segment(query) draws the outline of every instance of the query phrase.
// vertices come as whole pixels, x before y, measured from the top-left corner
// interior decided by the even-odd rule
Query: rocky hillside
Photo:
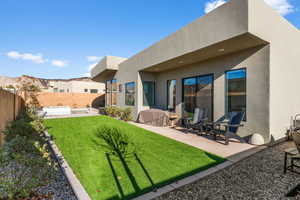
[[[0,87],[6,87],[10,85],[14,86],[15,87],[19,87],[24,84],[30,84],[35,85],[42,89],[47,89],[49,86],[50,81],[53,82],[60,82],[79,81],[86,81],[88,82],[93,81],[90,78],[86,77],[79,78],[65,79],[47,79],[32,77],[33,76],[22,75],[22,76],[13,78],[15,77],[0,76]]]

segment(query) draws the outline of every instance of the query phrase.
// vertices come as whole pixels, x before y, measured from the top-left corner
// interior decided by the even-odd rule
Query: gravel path
[[[283,163],[284,155],[283,151],[285,148],[292,147],[294,143],[288,142],[268,148],[252,156],[229,167],[210,175],[205,178],[188,185],[182,187],[159,197],[155,200],[166,200],[164,199],[181,200],[186,199],[191,200],[195,199],[199,200],[203,199],[208,200],[221,200],[254,199],[300,199],[300,195],[292,198],[286,198],[285,194],[290,190],[300,183],[300,176],[299,174],[288,172],[285,176],[283,173]]]

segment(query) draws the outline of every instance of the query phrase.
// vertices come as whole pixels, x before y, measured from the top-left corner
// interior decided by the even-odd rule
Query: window
[[[228,112],[232,112],[245,111],[246,113],[246,69],[240,69],[238,70],[234,70],[226,72],[226,111]]]
[[[135,104],[135,82],[129,82],[131,83],[126,83],[125,86],[125,105],[127,105],[134,106]]]
[[[96,89],[90,89],[90,93],[98,93],[98,90]]]
[[[54,88],[53,90],[54,92],[58,92],[58,88]]]
[[[168,80],[167,83],[167,107],[169,111],[175,111],[176,105],[176,80]]]
[[[116,79],[112,79],[114,80],[110,80],[106,81],[106,105],[110,106],[118,104],[117,103],[117,83]]]
[[[155,104],[155,82],[151,81],[144,81],[143,84],[143,105],[146,106],[154,106]]]
[[[59,91],[60,93],[64,93],[64,89],[60,89]]]
[[[87,93],[88,91],[88,89],[84,89],[84,92]]]
[[[208,114],[208,117],[211,121],[213,118],[213,79],[214,81],[213,75],[203,75],[205,76],[201,76],[183,79],[183,96],[184,114],[187,116],[192,117],[194,112],[194,108],[199,108],[206,109],[206,110]]]

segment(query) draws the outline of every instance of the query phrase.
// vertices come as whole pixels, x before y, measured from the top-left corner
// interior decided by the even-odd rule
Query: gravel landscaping
[[[48,196],[50,197],[47,199],[56,200],[77,200],[76,196],[75,196],[69,183],[64,175],[61,170],[57,170],[55,175],[53,177],[49,184],[38,189],[38,194]]]
[[[300,175],[292,172],[287,172],[287,174],[283,174],[284,155],[283,150],[295,145],[291,142],[286,142],[281,144],[268,148],[258,153],[229,167],[208,176],[191,184],[184,186],[169,193],[165,194],[155,199],[159,200],[172,199],[172,200],[193,199],[204,199],[208,200],[211,199],[215,200],[220,199],[290,199],[300,199],[299,193],[296,197],[292,197],[288,198],[284,196],[292,189],[300,183]]]

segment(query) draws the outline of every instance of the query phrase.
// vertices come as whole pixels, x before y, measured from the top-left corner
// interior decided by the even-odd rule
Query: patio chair
[[[296,148],[289,148],[284,150],[285,153],[284,158],[284,175],[288,169],[289,170],[295,173],[294,168],[300,168],[300,165],[295,164],[295,161],[300,161],[300,133],[300,129],[295,129],[295,132],[293,132],[292,137],[294,142],[296,146]],[[289,157],[291,162],[289,166],[287,163],[288,157]]]
[[[241,141],[241,142],[245,142],[241,137],[237,135],[238,129],[244,125],[241,123],[244,118],[245,114],[245,112],[231,112],[227,114],[229,115],[224,116],[217,121],[211,124],[211,128],[210,133],[213,134],[215,140],[217,140],[217,136],[219,135],[223,135],[225,138],[225,145],[228,145],[229,143],[229,139],[231,138],[235,138]]]
[[[208,116],[207,109],[203,108],[195,108],[193,118],[184,118],[183,121],[184,124],[187,129],[192,129],[202,131],[202,126],[203,128],[204,123],[208,118]]]

